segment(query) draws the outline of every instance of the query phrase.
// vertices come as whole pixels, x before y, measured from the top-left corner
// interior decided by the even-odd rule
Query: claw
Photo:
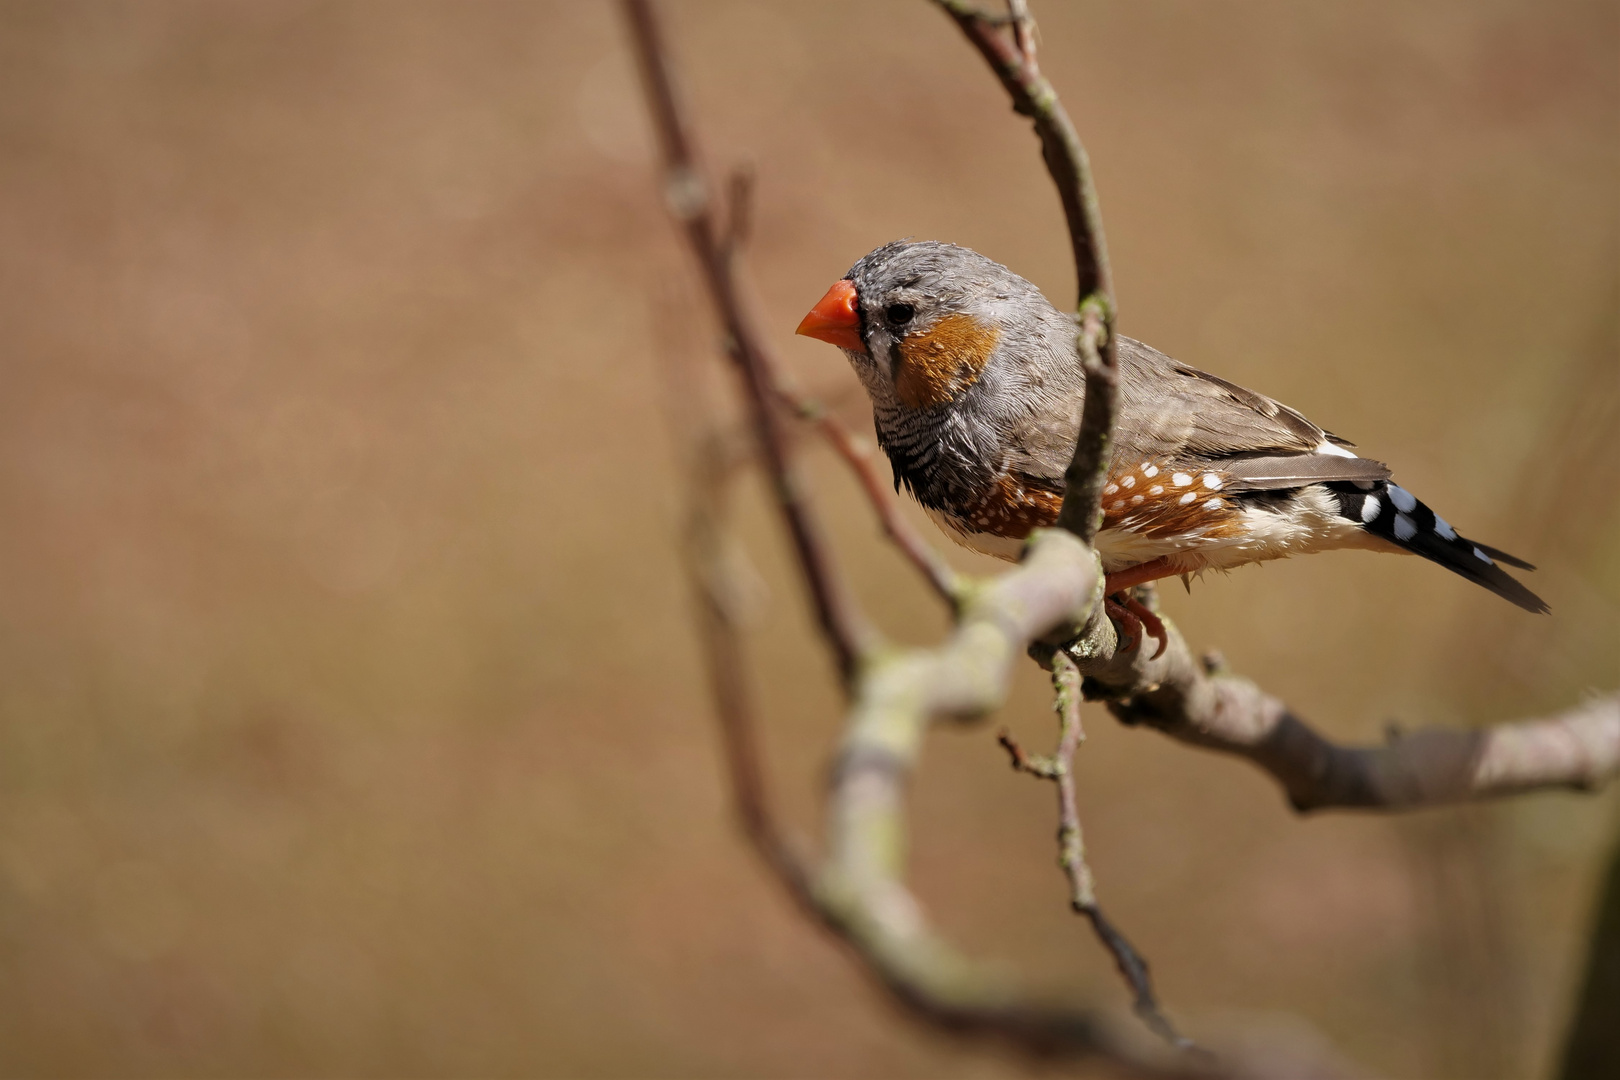
[[[1156,614],[1126,593],[1123,598],[1123,606],[1133,614],[1145,628],[1147,634],[1158,641],[1158,647],[1150,659],[1158,659],[1168,646],[1168,632]]]
[[[1168,633],[1158,616],[1129,594],[1124,592],[1105,598],[1105,613],[1115,622],[1120,634],[1119,650],[1124,651],[1138,647],[1144,635],[1157,639],[1158,647],[1149,659],[1156,659],[1163,654],[1168,644]]]
[[[1118,650],[1123,651],[1134,649],[1140,643],[1144,629],[1142,621],[1133,613],[1130,607],[1112,597],[1105,597],[1104,602],[1105,612],[1115,624],[1119,634]]]

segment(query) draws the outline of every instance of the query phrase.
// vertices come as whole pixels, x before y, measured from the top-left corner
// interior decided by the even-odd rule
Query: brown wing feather
[[[1228,486],[1232,491],[1255,490],[1277,490],[1330,481],[1349,481],[1370,483],[1388,479],[1391,471],[1383,463],[1370,459],[1320,454],[1262,456],[1222,460],[1219,467],[1232,482]]]
[[[1295,410],[1261,394],[1179,362],[1138,341],[1122,336],[1118,342],[1121,388],[1115,455],[1117,467],[1148,461],[1178,465],[1247,469],[1246,486],[1257,491],[1334,480],[1366,481],[1386,478],[1388,469],[1374,461],[1317,453],[1324,442],[1347,446]],[[1078,421],[1078,409],[1073,419],[1046,427],[1046,438],[1020,438],[1009,464],[1031,477],[1059,484],[1071,454]]]
[[[1215,459],[1244,454],[1310,454],[1326,440],[1326,432],[1293,409],[1246,388],[1178,362],[1140,342],[1121,337],[1119,344],[1122,389],[1119,422],[1121,450],[1140,450],[1144,457],[1177,459],[1190,456]]]

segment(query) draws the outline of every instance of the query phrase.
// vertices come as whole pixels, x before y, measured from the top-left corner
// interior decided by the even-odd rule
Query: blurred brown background
[[[0,1066],[8,1075],[1014,1076],[1029,1068],[991,1047],[942,1039],[903,1020],[751,861],[732,826],[674,544],[681,502],[657,364],[709,342],[708,316],[655,305],[689,270],[660,209],[619,25],[608,4],[7,3],[0,10]],[[1620,8],[1598,3],[1048,3],[1040,4],[1044,68],[1064,95],[1095,160],[1127,333],[1290,403],[1380,458],[1459,527],[1532,560],[1555,616],[1538,620],[1420,561],[1354,552],[1244,570],[1165,596],[1182,627],[1343,739],[1379,739],[1386,722],[1469,724],[1557,708],[1620,680],[1620,479],[1616,479]],[[1615,835],[1617,796],[1554,795],[1400,820],[1342,815],[1299,821],[1257,772],[1117,725],[1099,711],[1079,764],[1084,816],[1105,903],[1151,958],[1168,1006],[1198,1035],[1238,1019],[1313,1024],[1355,1058],[1394,1076],[1547,1076],[1568,1011],[1597,873]],[[828,284],[876,243],[908,234],[973,245],[1069,302],[1072,276],[1058,208],[1028,130],[942,15],[912,3],[675,4],[668,20],[716,161],[757,164],[756,268],[767,312],[803,382],[859,408],[836,350],[787,335]],[[936,737],[916,792],[915,878],[936,919],[972,952],[1120,1007],[1116,974],[1063,902],[1048,789],[1010,773],[988,727]],[[752,488],[741,517],[770,596],[753,637],[777,786],[808,829],[839,706],[765,505]],[[811,474],[867,604],[897,636],[931,640],[942,616],[881,541],[848,478],[817,449]],[[1006,718],[1030,744],[1048,740],[1046,691],[1031,665]]]

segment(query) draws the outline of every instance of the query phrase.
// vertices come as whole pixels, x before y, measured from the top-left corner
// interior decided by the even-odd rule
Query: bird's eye
[[[913,305],[902,303],[896,303],[888,306],[885,312],[886,319],[892,326],[902,326],[909,322],[914,316],[915,312]]]

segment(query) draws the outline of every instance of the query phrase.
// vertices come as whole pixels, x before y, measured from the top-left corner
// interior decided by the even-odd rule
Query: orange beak
[[[842,279],[835,283],[799,324],[795,333],[825,341],[845,349],[863,354],[868,351],[860,336],[860,322],[856,307],[856,290],[850,279]]]

